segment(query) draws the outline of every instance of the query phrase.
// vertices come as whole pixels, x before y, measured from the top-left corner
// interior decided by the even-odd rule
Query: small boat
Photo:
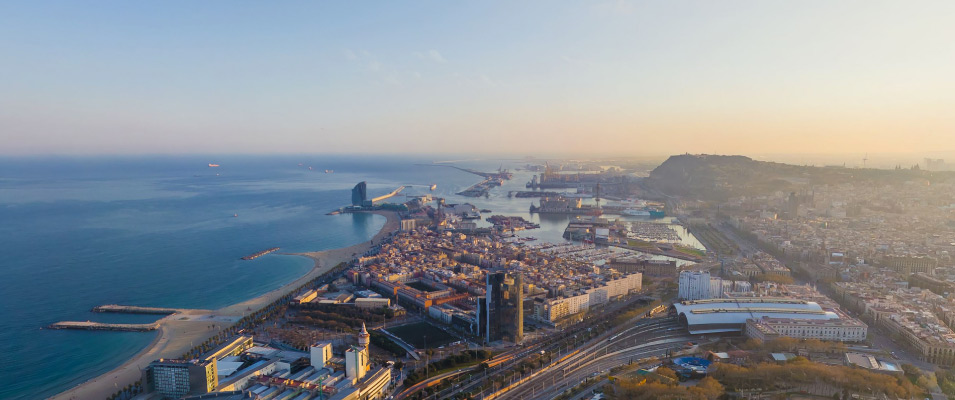
[[[208,167],[217,167],[221,166],[218,164],[210,163],[209,162]]]
[[[430,186],[430,190],[433,191],[435,190],[437,186],[436,184],[433,184]]]
[[[334,170],[329,169],[325,169],[324,172],[325,173],[327,174],[334,173]]]
[[[233,216],[233,217],[237,217],[238,216],[236,212]]]

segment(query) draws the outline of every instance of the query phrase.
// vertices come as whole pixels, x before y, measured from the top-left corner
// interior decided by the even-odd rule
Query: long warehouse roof
[[[829,320],[841,318],[835,313],[823,310],[818,303],[800,300],[755,298],[745,298],[741,299],[716,299],[689,301],[673,304],[677,314],[686,321],[687,327],[691,333],[702,333],[740,331],[747,319],[758,319],[763,317],[780,318],[791,318]]]

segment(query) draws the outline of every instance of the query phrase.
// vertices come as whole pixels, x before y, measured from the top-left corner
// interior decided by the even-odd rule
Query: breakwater
[[[149,324],[127,324],[105,323],[85,321],[62,321],[50,325],[49,328],[54,329],[96,330],[119,331],[141,332],[152,331],[158,329],[160,325],[158,322]]]
[[[252,260],[259,257],[276,251],[280,249],[279,247],[274,247],[246,256],[245,256],[240,259],[245,260]]]
[[[112,304],[107,305],[97,306],[92,309],[92,312],[105,313],[116,313],[139,314],[146,314],[169,315],[179,312],[179,309],[167,308],[146,307],[134,306],[128,306]]]

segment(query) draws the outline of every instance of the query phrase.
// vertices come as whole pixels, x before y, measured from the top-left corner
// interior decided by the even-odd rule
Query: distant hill
[[[938,182],[955,180],[955,172],[933,172],[909,168],[888,170],[835,167],[800,166],[773,162],[757,161],[744,156],[706,155],[695,155],[686,154],[672,156],[652,171],[646,181],[648,187],[670,195],[678,195],[707,200],[723,200],[733,196],[769,194],[778,190],[790,191],[809,185],[869,182],[879,184],[897,184],[916,179]]]

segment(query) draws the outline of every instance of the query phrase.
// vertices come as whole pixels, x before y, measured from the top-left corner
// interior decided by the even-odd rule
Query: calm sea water
[[[481,178],[452,168],[416,165],[442,159],[423,157],[282,156],[278,157],[234,156],[183,157],[93,158],[0,158],[0,311],[0,398],[28,399],[50,396],[118,366],[149,343],[155,334],[48,330],[41,327],[60,320],[89,320],[107,322],[146,322],[156,319],[152,316],[99,314],[88,311],[95,306],[109,303],[192,308],[218,308],[268,292],[306,273],[313,265],[308,259],[274,253],[249,262],[238,258],[271,247],[281,247],[281,252],[313,251],[341,247],[368,240],[383,226],[384,217],[369,215],[324,215],[350,201],[350,188],[360,181],[368,181],[370,195],[384,194],[403,184],[408,194],[434,193],[452,203],[469,202],[497,213],[523,216],[542,225],[542,229],[524,233],[557,242],[570,217],[529,215],[530,199],[507,198],[508,190],[523,190],[532,173],[519,171],[513,180],[492,192],[490,198],[471,199],[453,195]],[[469,160],[459,165],[484,170],[519,167],[523,163],[498,160]],[[433,193],[426,188],[433,183],[439,186]],[[222,165],[211,169],[208,163]]]

